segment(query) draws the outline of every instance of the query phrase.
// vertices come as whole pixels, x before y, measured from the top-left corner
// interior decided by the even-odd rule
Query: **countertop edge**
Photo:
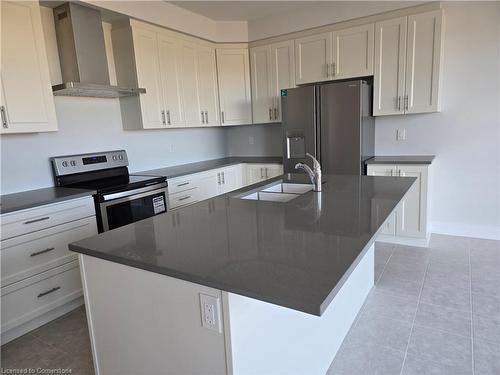
[[[381,156],[375,156],[365,161],[365,165],[384,164],[393,164],[424,165],[428,165],[432,164],[436,156],[434,155],[389,155],[387,156],[383,155]]]

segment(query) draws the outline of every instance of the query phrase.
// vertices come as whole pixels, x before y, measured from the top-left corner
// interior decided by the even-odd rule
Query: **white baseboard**
[[[429,243],[430,235],[425,238],[417,238],[397,236],[380,234],[376,239],[377,242],[381,242],[398,244],[402,245],[418,247],[428,247]]]
[[[500,240],[500,227],[491,226],[473,225],[456,223],[440,222],[431,222],[431,233],[450,235],[487,239]]]

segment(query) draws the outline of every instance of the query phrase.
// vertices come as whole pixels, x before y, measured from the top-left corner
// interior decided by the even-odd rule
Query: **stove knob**
[[[73,160],[70,162],[71,166],[76,166],[76,162],[77,161]]]
[[[63,161],[62,164],[63,167],[68,167],[68,162],[67,161]]]
[[[118,156],[119,160],[123,160],[123,155],[119,154],[121,155]]]
[[[117,156],[115,155],[113,155],[112,158],[112,160],[116,161],[117,160]]]

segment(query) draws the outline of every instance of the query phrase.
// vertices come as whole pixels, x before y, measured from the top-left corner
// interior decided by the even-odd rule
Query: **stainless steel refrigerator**
[[[321,162],[323,174],[366,174],[364,161],[374,156],[374,120],[371,109],[371,87],[365,80],[355,80],[310,86],[304,86],[282,91],[283,164],[285,173],[299,173],[293,168],[297,162],[304,162],[311,166],[311,159],[305,156],[307,152],[313,155]]]

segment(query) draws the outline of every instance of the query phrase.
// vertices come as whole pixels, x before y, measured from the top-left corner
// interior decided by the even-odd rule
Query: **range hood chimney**
[[[75,96],[109,98],[116,98],[126,96],[135,96],[147,91],[142,88],[136,88],[122,87],[110,85],[109,74],[100,11],[71,2],[54,8],[54,16],[56,33],[63,83],[52,87],[54,96]]]

